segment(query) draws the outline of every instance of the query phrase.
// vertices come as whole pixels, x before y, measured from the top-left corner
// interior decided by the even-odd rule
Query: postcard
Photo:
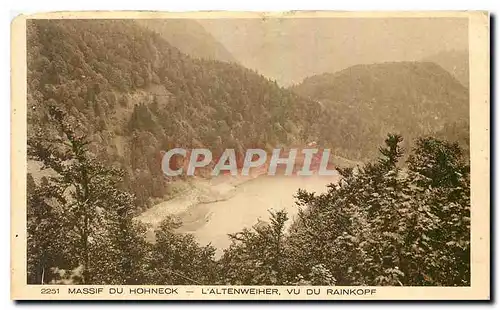
[[[490,21],[488,12],[337,12],[323,11],[271,12],[102,12],[53,12],[19,16],[12,21],[11,283],[11,299],[22,300],[490,300]]]

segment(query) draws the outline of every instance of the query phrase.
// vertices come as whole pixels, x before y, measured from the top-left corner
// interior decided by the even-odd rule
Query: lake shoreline
[[[201,245],[211,244],[216,248],[218,257],[230,244],[228,234],[238,232],[245,228],[250,228],[259,222],[266,223],[269,217],[269,211],[285,210],[289,215],[288,225],[292,222],[300,207],[296,205],[294,196],[299,188],[318,193],[327,191],[327,184],[338,182],[339,176],[270,176],[266,174],[245,178],[229,176],[222,176],[209,180],[194,180],[191,189],[169,200],[156,205],[142,214],[137,218],[143,222],[150,225],[148,240],[154,243],[154,228],[158,226],[162,220],[170,216],[176,217],[182,222],[182,226],[176,230],[180,233],[191,233]]]

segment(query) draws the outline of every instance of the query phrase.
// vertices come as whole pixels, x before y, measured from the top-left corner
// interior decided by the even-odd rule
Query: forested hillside
[[[54,104],[65,109],[84,133],[89,136],[91,152],[106,163],[126,169],[125,182],[136,196],[140,205],[146,205],[150,197],[163,197],[168,191],[160,167],[160,151],[175,147],[194,147],[209,146],[215,154],[226,147],[241,150],[252,147],[272,148],[281,145],[300,144],[315,137],[321,108],[316,102],[306,100],[268,80],[257,73],[237,65],[213,60],[194,59],[182,53],[157,34],[129,20],[50,20],[28,21],[28,135],[53,132],[47,118],[47,107]]]
[[[373,158],[376,148],[383,140],[386,133],[393,131],[401,132],[410,140],[423,134],[445,131],[443,126],[457,128],[468,137],[468,91],[447,72],[434,63],[388,63],[372,65],[358,65],[336,73],[311,77],[291,90],[286,90],[255,72],[244,68],[237,64],[194,58],[183,53],[164,40],[170,21],[164,24],[159,21],[145,21],[142,26],[131,20],[73,21],[47,21],[39,20],[28,24],[28,76],[29,134],[36,132],[38,127],[50,131],[46,119],[46,106],[51,102],[65,107],[90,137],[92,152],[108,163],[121,167],[126,170],[125,182],[137,197],[141,205],[147,205],[151,197],[161,198],[169,193],[159,166],[160,151],[175,147],[194,147],[209,146],[215,154],[226,148],[234,148],[239,152],[252,147],[270,148],[291,145],[301,145],[314,140],[324,148],[332,148],[337,155],[357,160]],[[162,34],[146,29],[145,25],[152,27]]]
[[[444,133],[444,127],[457,127],[468,136],[468,117],[469,101],[468,90],[449,73],[434,63],[406,62],[397,62],[366,65],[357,65],[336,73],[327,73],[305,79],[302,83],[290,89],[307,98],[318,101],[328,113],[323,113],[324,118],[333,115],[331,127],[321,137],[330,140],[337,152],[349,158],[357,159],[372,158],[375,150],[387,132],[401,132],[410,141],[418,136],[438,132]],[[445,137],[454,140],[456,135]]]

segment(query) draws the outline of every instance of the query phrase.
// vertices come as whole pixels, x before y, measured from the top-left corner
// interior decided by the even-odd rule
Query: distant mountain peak
[[[469,83],[469,54],[467,50],[446,50],[432,55],[424,58],[421,60],[429,62],[433,62],[437,64],[452,74],[460,83],[466,87],[468,87]]]
[[[140,19],[136,21],[139,25],[157,33],[165,40],[182,52],[194,58],[199,58],[211,60],[217,60],[227,62],[237,62],[235,58],[229,53],[225,47],[212,36],[209,32],[205,30],[203,26],[196,21],[191,19]]]

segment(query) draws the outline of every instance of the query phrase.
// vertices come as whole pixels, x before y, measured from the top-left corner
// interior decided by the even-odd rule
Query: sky
[[[442,51],[451,50],[468,50],[468,20],[463,18],[300,18],[236,19],[209,19],[197,21],[218,40],[242,65],[256,70],[284,86],[299,83],[306,77],[327,72],[335,72],[353,65],[395,61],[416,61]]]

